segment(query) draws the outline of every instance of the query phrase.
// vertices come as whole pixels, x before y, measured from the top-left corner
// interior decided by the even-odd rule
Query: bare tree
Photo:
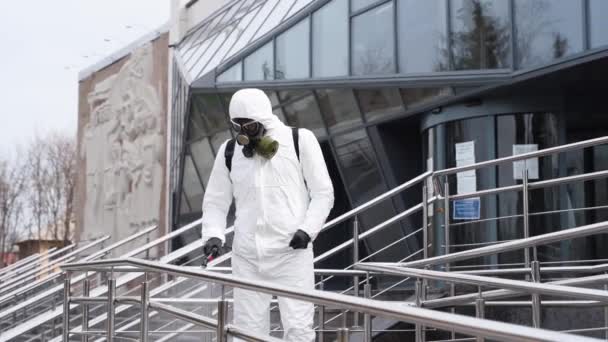
[[[30,232],[30,237],[36,239],[41,239],[43,230],[48,223],[47,214],[47,194],[46,194],[48,179],[48,172],[45,155],[46,149],[45,142],[40,136],[36,136],[31,142],[28,148],[26,159],[26,164],[28,179],[26,186],[27,198],[29,214],[34,232]]]
[[[52,230],[52,233],[55,240],[61,240],[65,243],[68,243],[70,236],[70,224],[73,218],[73,206],[75,182],[76,162],[76,147],[73,139],[64,135],[56,134],[51,134],[46,139],[46,156],[48,167],[48,174],[46,194],[46,200],[48,208],[49,220],[49,226]]]
[[[11,248],[16,241],[18,227],[21,222],[23,210],[22,195],[25,185],[25,175],[23,165],[4,159],[0,161],[0,268],[4,266],[5,253]]]

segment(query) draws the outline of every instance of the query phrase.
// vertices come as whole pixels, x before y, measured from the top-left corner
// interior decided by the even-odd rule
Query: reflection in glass
[[[427,0],[423,1],[415,0],[398,0],[398,27],[399,65],[401,73],[414,73],[438,71],[441,66],[447,65],[447,58],[443,52],[446,51],[446,39],[447,33],[445,13],[446,13],[446,1],[442,0]]]
[[[216,154],[221,146],[225,141],[230,139],[232,138],[231,131],[229,130],[225,130],[214,134],[211,138],[211,143],[212,147]]]
[[[509,67],[510,55],[510,35],[511,27],[509,17],[509,1],[479,0],[452,0],[451,5],[451,27],[452,65],[454,70],[484,69],[505,68]],[[446,64],[439,69],[449,70]]]
[[[549,148],[558,145],[558,127],[557,118],[554,114],[535,113],[531,114],[501,115],[496,118],[497,146],[497,159],[513,155],[514,145],[531,144],[537,144],[539,149]],[[559,209],[559,188],[545,188],[531,191],[529,197],[529,212],[538,212]],[[498,195],[498,215],[501,216],[521,214],[523,210],[522,194],[518,192],[505,192]],[[531,235],[537,235],[559,230],[559,215],[530,216]],[[518,239],[523,237],[522,224],[521,218],[502,220],[498,222],[498,232],[500,240]],[[513,164],[499,164],[497,168],[498,172],[498,187],[521,184],[521,179],[515,179]],[[538,158],[538,175],[540,180],[553,178],[558,176],[554,158],[549,157]],[[500,262],[523,262],[523,251],[500,254]],[[551,248],[543,246],[538,248],[539,258],[543,261],[553,260]]]
[[[310,129],[317,137],[317,138],[326,136],[326,130],[314,96],[312,94],[304,98],[288,105],[284,106],[284,112],[287,125],[295,127]]]
[[[241,50],[251,41],[254,34],[258,30],[278,1],[279,0],[267,0],[264,5],[260,8],[253,11],[255,14],[253,19],[249,25],[238,39],[234,45],[227,54],[224,60],[232,56]]]
[[[237,82],[242,80],[242,62],[238,62],[238,63],[234,65],[225,71],[217,77],[217,82]]]
[[[283,33],[276,38],[276,54],[275,79],[300,79],[309,77],[309,33],[310,25],[308,19],[304,19],[284,33]]]
[[[198,178],[191,156],[187,154],[184,159],[183,190],[186,195],[191,208],[194,210],[198,210],[202,207],[203,193],[203,189]]]
[[[218,132],[229,128],[228,121],[228,117],[224,110],[223,106],[221,105],[219,97],[215,95],[194,95],[193,99],[201,102],[204,111],[201,115],[205,126],[205,136],[216,134]]]
[[[376,89],[372,89],[356,90],[356,94],[359,99],[361,109],[368,121],[371,121],[380,117],[399,113],[403,111],[402,101],[398,90],[393,88],[380,88]]]
[[[350,128],[361,124],[362,118],[354,96],[352,90],[348,89],[329,89],[327,90],[321,90],[317,91],[318,98],[321,111],[330,130],[332,132]]]
[[[348,0],[333,0],[312,14],[313,26],[313,41],[313,77],[319,77],[344,76],[348,74],[348,24],[349,20],[348,13]]]
[[[273,79],[273,42],[271,41],[265,45],[247,57],[246,57],[244,62],[245,72],[245,80],[249,81],[252,80],[269,80]]]
[[[281,104],[285,104],[285,103],[302,97],[306,95],[310,95],[310,91],[306,90],[282,90],[278,92],[278,94]]]
[[[362,9],[380,1],[381,0],[351,0],[351,12],[356,12]]]
[[[387,74],[395,72],[394,49],[394,26],[393,3],[390,2],[357,16],[352,19],[352,75],[366,75]]]
[[[453,95],[452,89],[448,87],[444,88],[404,88],[400,89],[401,94],[402,98],[404,104],[407,109],[425,104],[447,96]]]
[[[191,158],[192,158],[200,176],[204,186],[206,185],[209,179],[214,162],[214,157],[213,153],[209,144],[209,140],[206,138],[191,143],[189,147],[190,151]]]
[[[183,190],[182,192],[180,204],[180,214],[185,214],[191,212],[191,208],[190,208],[185,196],[185,192]]]
[[[559,0],[540,0],[536,1],[522,0],[514,0],[515,8],[516,43],[516,66],[520,68],[533,67],[581,51],[582,47],[583,26],[582,21],[582,0],[565,1]]]
[[[275,6],[266,20],[255,35],[253,40],[255,40],[262,36],[282,22],[285,16],[294,4],[295,0],[279,0],[278,4]]]
[[[365,202],[385,191],[385,186],[383,182],[375,160],[375,155],[366,131],[364,129],[338,136],[334,138],[335,147],[338,160],[342,169],[346,184],[351,195],[355,206]]]
[[[608,22],[607,18],[608,10],[608,1],[602,0],[589,0],[589,4],[590,38],[590,43],[592,48],[599,47],[599,46],[608,45]]]

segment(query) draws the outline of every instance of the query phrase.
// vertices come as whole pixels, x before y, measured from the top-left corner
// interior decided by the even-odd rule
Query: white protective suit
[[[234,195],[236,207],[236,214],[232,264],[233,275],[245,279],[269,281],[278,284],[307,290],[314,289],[314,273],[312,243],[305,249],[292,249],[289,244],[295,232],[300,229],[306,232],[313,241],[321,229],[333,205],[333,188],[319,144],[312,132],[305,129],[299,129],[299,162],[294,148],[292,130],[281,122],[272,112],[271,104],[265,93],[257,89],[243,89],[233,95],[229,108],[230,118],[248,118],[263,123],[267,135],[280,143],[277,154],[270,160],[256,154],[251,158],[246,158],[242,152],[242,147],[236,144],[230,173],[226,166],[224,153],[226,142],[222,145],[217,153],[203,201],[202,235],[204,242],[215,236],[224,242],[227,214]],[[270,295],[244,290],[234,289],[234,322],[236,326],[261,334],[269,334],[269,313]],[[313,304],[286,298],[278,298],[285,341],[314,341],[315,335],[312,329],[314,314]]]

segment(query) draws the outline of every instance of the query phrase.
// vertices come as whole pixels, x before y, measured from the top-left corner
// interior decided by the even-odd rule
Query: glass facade
[[[312,34],[313,77],[328,77],[345,76],[349,74],[348,66],[349,60],[348,45],[349,33],[348,0],[334,0],[316,12],[312,16]]]
[[[367,12],[360,14],[352,19],[352,38],[351,55],[352,75],[375,75],[395,73],[394,32],[394,24],[393,5],[391,1]]]
[[[521,0],[514,0],[516,43],[516,65],[520,68],[527,68],[541,65],[556,59],[561,58],[583,50],[583,0],[566,1],[556,0],[533,1]]]
[[[509,11],[509,1],[452,0],[451,3],[450,24],[451,39],[450,43],[451,49],[451,68],[444,66],[444,70],[496,69],[510,67],[510,51],[511,44],[510,37],[511,25]]]
[[[595,48],[603,46],[608,45],[608,20],[606,19],[606,15],[608,12],[608,2],[601,0],[589,0],[590,44],[592,48]]]
[[[275,79],[301,79],[309,77],[310,69],[310,61],[309,63],[310,52],[308,43],[310,34],[310,21],[307,19],[300,22],[284,33],[278,36],[276,40],[276,54]]]

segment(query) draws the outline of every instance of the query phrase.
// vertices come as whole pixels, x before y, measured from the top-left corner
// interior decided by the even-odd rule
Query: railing
[[[270,283],[245,280],[220,273],[202,270],[186,269],[176,266],[138,259],[129,258],[125,259],[68,264],[61,267],[68,272],[86,272],[94,268],[106,267],[108,272],[112,274],[120,269],[114,267],[127,266],[136,267],[139,272],[159,272],[218,284],[222,286],[222,294],[225,286],[234,287],[311,302],[318,305],[335,307],[339,309],[356,311],[366,315],[381,316],[417,324],[422,324],[439,329],[455,330],[460,333],[480,337],[508,341],[594,341],[594,339],[519,326],[505,323],[495,322],[408,306],[398,306],[386,302],[331,293],[316,290],[302,291]],[[110,319],[108,321],[106,335],[107,341],[113,341],[115,334],[113,323],[114,305],[120,300],[140,305],[143,322],[140,329],[140,341],[148,341],[148,310],[152,308],[201,326],[213,329],[217,332],[217,341],[226,341],[228,336],[236,336],[251,341],[277,341],[271,336],[257,336],[227,323],[227,302],[223,294],[218,303],[218,319],[214,320],[206,317],[190,313],[150,299],[148,283],[143,281],[140,298],[116,298],[115,293],[115,279],[111,278],[108,281],[109,295],[103,299],[75,298],[69,296],[69,273],[66,279],[66,296],[64,312],[68,313],[69,304],[76,301],[82,304],[98,303],[102,300],[106,301]],[[66,323],[64,327],[63,341],[69,341],[70,330]],[[99,333],[100,332],[82,331],[79,334]],[[69,317],[65,317],[63,322],[69,322]]]

